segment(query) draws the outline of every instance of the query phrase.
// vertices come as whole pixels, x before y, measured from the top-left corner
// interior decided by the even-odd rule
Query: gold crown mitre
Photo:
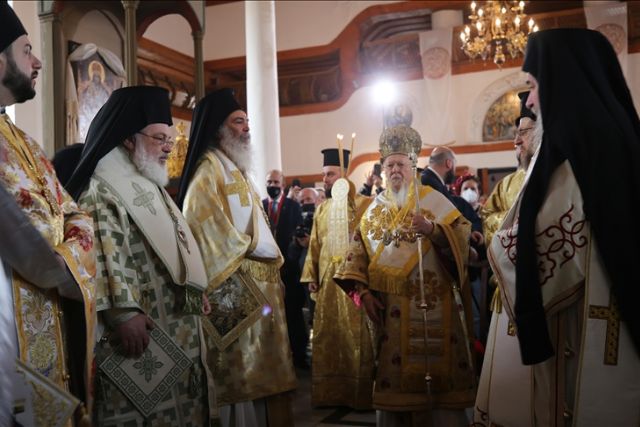
[[[381,158],[383,159],[392,154],[401,154],[408,155],[411,153],[419,154],[422,146],[421,138],[418,132],[409,126],[405,125],[398,125],[393,127],[385,129],[382,133],[380,139],[380,150]]]

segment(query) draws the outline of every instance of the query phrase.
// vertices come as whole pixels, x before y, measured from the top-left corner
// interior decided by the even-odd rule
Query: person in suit
[[[308,341],[308,336],[302,310],[305,300],[304,289],[299,285],[300,268],[296,259],[291,259],[287,256],[289,246],[293,239],[297,228],[302,224],[302,213],[300,205],[293,199],[286,197],[283,191],[284,187],[284,176],[280,170],[271,170],[267,175],[266,180],[268,197],[262,200],[264,209],[269,218],[270,227],[279,248],[285,259],[284,265],[281,269],[281,277],[285,287],[285,312],[290,343],[293,355],[294,365],[299,368],[308,369],[309,365],[306,359],[306,349]]]

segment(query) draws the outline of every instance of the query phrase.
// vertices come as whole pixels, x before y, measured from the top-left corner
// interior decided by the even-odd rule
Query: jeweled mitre
[[[421,138],[418,132],[414,129],[406,125],[398,125],[384,130],[381,135],[380,140],[380,148],[381,158],[383,159],[392,154],[400,154],[409,155],[410,153],[414,153],[418,154],[421,150],[422,144]]]

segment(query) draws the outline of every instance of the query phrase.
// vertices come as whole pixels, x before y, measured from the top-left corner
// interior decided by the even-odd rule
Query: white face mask
[[[467,188],[469,189],[465,189],[461,194],[461,197],[467,201],[469,203],[473,205],[477,202],[479,197],[477,192],[471,188]]]

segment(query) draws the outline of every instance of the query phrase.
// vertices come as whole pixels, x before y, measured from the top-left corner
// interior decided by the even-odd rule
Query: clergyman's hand
[[[414,215],[412,219],[412,231],[427,236],[431,235],[433,233],[435,226],[433,222],[421,215]]]
[[[384,310],[384,306],[372,293],[368,292],[361,297],[364,308],[369,318],[375,323],[380,324],[382,323],[382,319],[380,315],[380,310]]]
[[[153,329],[153,322],[146,315],[141,313],[115,327],[115,334],[114,338],[115,342],[119,344],[121,354],[129,358],[136,358],[140,357],[149,344],[149,337],[148,330]]]
[[[315,282],[310,282],[308,286],[309,288],[309,292],[314,293],[318,292],[319,288],[318,284]]]

